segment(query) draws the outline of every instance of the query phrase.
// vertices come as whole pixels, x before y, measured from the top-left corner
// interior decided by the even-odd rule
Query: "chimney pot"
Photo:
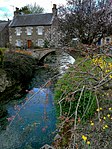
[[[53,4],[52,12],[54,16],[57,16],[57,5],[55,4]]]
[[[14,12],[14,17],[20,14],[21,14],[18,7],[16,7],[16,10]]]

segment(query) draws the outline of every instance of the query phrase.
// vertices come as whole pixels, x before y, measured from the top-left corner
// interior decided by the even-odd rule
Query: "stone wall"
[[[10,44],[14,47],[18,46],[16,44],[18,39],[19,40],[21,41],[21,46],[27,48],[28,48],[28,40],[32,41],[31,42],[31,47],[37,47],[38,45],[38,40],[43,40],[44,42],[45,34],[50,27],[51,26],[40,26],[43,27],[43,33],[42,35],[38,35],[37,30],[38,26],[34,26],[34,28],[32,25],[32,31],[31,35],[27,35],[26,27],[22,27],[20,28],[21,30],[20,36],[19,37],[16,33],[16,29],[15,27],[13,28],[9,28],[9,36]]]

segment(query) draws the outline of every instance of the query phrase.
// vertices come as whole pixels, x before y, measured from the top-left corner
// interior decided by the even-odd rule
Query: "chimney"
[[[14,11],[14,17],[19,16],[17,15],[21,14],[19,10],[20,9],[16,7],[16,11]]]
[[[53,6],[52,10],[53,16],[57,16],[57,11],[56,4],[53,4]]]

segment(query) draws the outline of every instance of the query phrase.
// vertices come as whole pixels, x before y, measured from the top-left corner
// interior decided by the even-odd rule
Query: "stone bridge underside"
[[[55,52],[57,50],[53,49],[33,49],[35,50],[31,50],[32,54],[32,56],[40,62],[43,62],[45,57],[51,53]]]

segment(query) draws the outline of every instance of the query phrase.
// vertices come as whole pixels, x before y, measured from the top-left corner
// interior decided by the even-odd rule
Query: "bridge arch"
[[[39,63],[43,64],[44,62],[44,60],[49,54],[54,53],[55,53],[55,50],[51,50],[40,54],[39,59]]]

